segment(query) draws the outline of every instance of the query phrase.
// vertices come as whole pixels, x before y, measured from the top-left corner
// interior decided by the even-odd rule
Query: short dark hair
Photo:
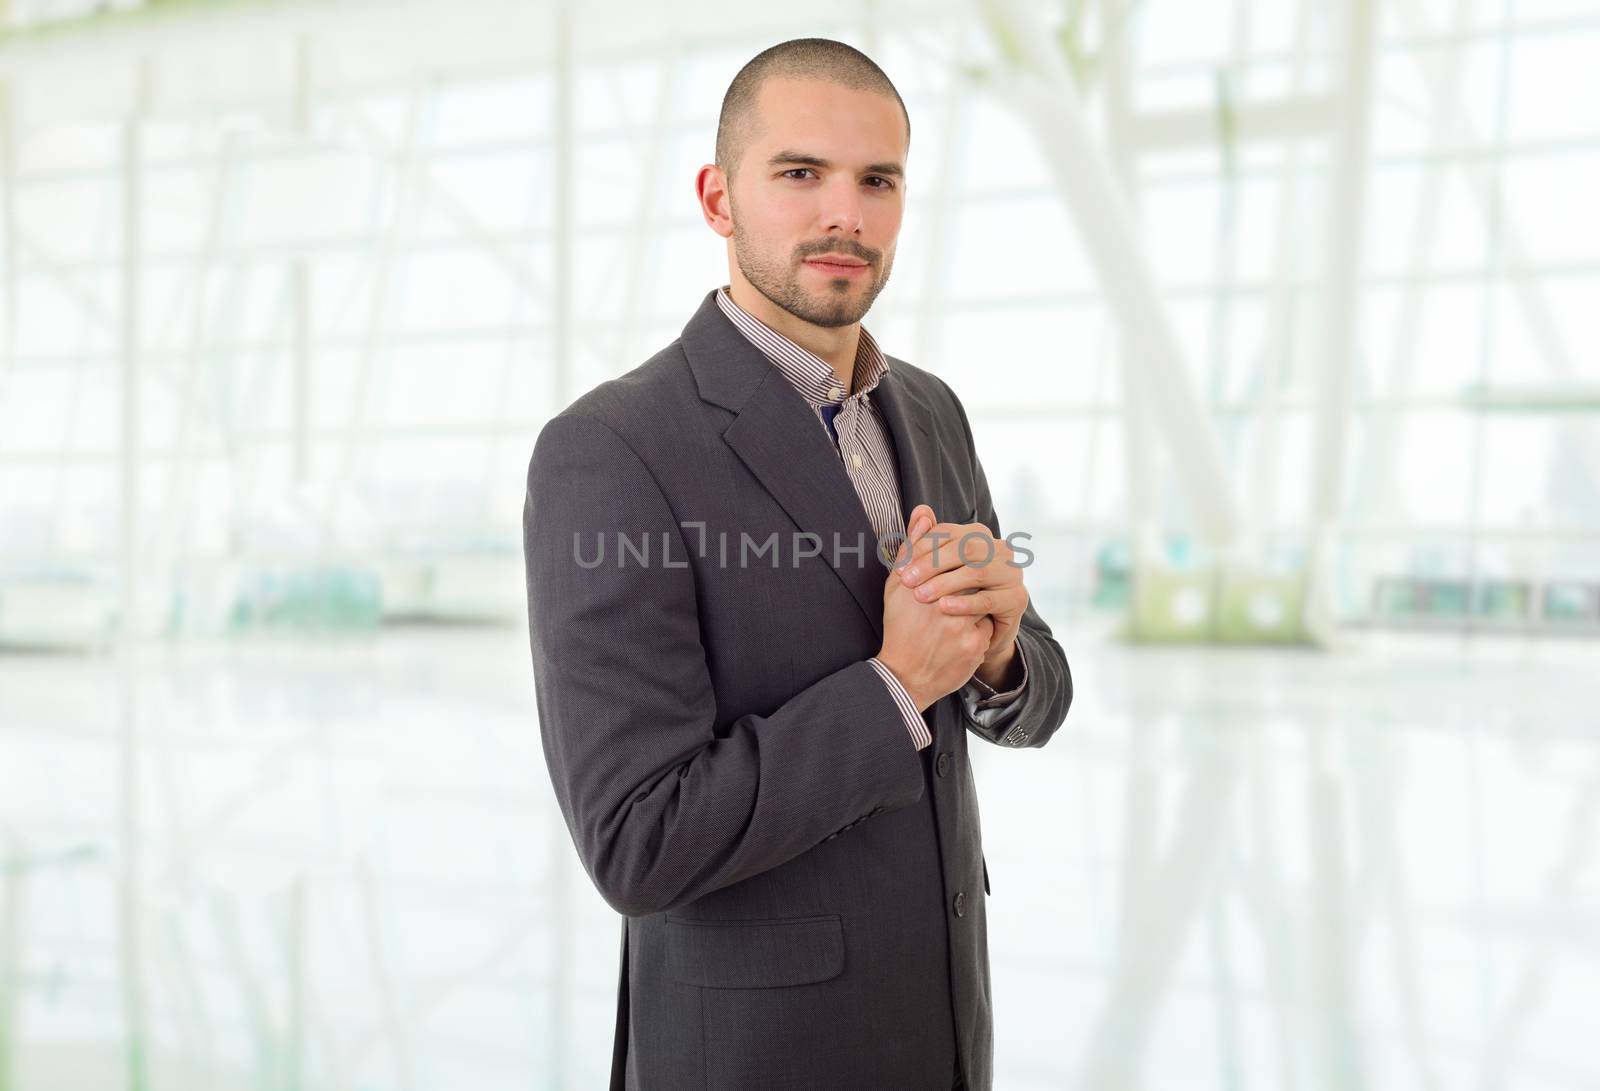
[[[743,66],[733,79],[723,99],[716,136],[716,164],[731,177],[748,140],[750,121],[762,86],[769,77],[822,80],[837,83],[852,89],[873,91],[892,97],[900,107],[905,121],[908,142],[910,133],[909,115],[897,90],[882,69],[864,53],[842,42],[823,38],[800,38],[786,41],[762,51]]]

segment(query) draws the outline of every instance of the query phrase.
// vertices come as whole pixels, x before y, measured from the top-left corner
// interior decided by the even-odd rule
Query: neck
[[[829,364],[847,393],[852,390],[853,371],[860,338],[860,322],[838,327],[822,327],[803,320],[778,306],[736,273],[731,279],[729,289],[734,302],[751,315]]]

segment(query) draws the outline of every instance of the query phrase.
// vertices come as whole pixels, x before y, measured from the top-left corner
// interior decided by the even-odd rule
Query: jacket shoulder
[[[888,356],[891,372],[899,375],[902,383],[928,406],[942,423],[948,422],[955,425],[962,431],[966,430],[966,415],[963,405],[951,387],[941,378],[930,371],[893,356]]]
[[[568,427],[578,420],[594,422],[605,427],[636,450],[649,445],[650,437],[661,430],[664,423],[684,419],[700,402],[680,339],[675,339],[642,363],[628,371],[598,384],[579,396],[547,421],[543,430]]]
[[[599,383],[575,399],[557,415],[581,415],[595,418],[621,431],[636,417],[665,403],[680,401],[685,394],[693,395],[694,385],[680,339],[675,339],[642,363],[628,371]]]

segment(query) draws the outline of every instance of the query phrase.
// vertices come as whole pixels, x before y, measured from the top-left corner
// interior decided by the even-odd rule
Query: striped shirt
[[[828,433],[880,542],[897,542],[905,535],[897,468],[886,425],[870,397],[890,368],[887,357],[864,327],[860,328],[851,391],[845,391],[831,365],[744,311],[733,299],[727,285],[717,291],[717,304],[730,321],[782,374],[811,407],[821,427]],[[874,656],[867,660],[885,682],[918,751],[932,744],[931,733],[904,685]],[[1021,684],[1000,695],[975,677],[962,687],[962,699],[969,713],[981,723],[995,719],[1026,686],[1025,660]]]

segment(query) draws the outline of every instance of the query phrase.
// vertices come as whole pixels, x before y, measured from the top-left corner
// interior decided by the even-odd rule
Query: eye
[[[786,177],[790,177],[803,174],[809,172],[812,168],[791,168],[782,172],[782,176]]]
[[[868,176],[867,181],[883,183],[872,187],[886,190],[894,188],[894,183],[888,179],[881,176]]]

